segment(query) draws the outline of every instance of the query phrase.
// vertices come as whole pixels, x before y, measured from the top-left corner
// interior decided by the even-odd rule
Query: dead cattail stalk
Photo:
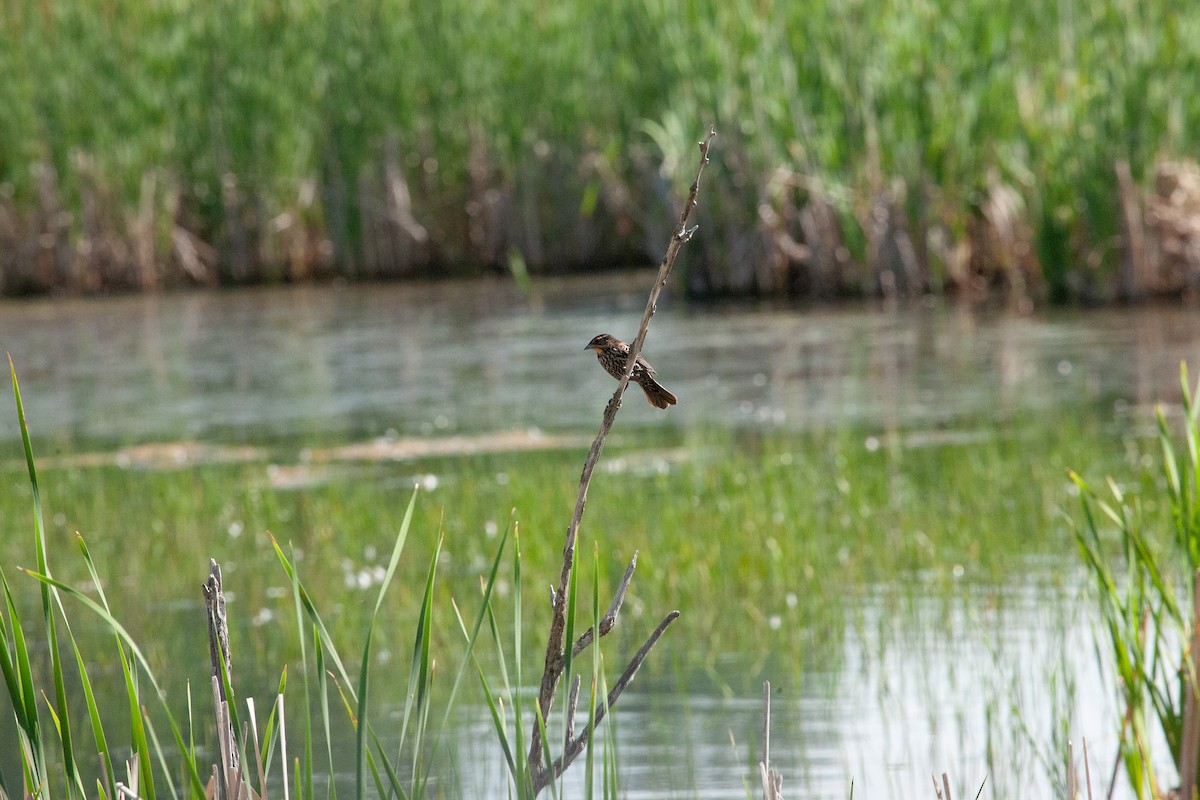
[[[1142,208],[1137,187],[1133,180],[1128,160],[1121,159],[1116,162],[1115,171],[1117,179],[1124,249],[1119,275],[1119,293],[1125,300],[1135,300],[1142,297],[1152,289],[1145,238]]]
[[[160,286],[154,237],[156,212],[155,202],[157,183],[155,171],[149,170],[143,174],[140,189],[140,199],[139,210],[133,232],[135,262],[138,273],[138,285],[144,290],[154,290]]]
[[[770,766],[770,726],[771,704],[771,688],[769,682],[764,682],[764,702],[763,758],[759,763],[760,777],[762,781],[764,800],[782,800],[782,774]]]
[[[936,797],[940,800],[952,800],[952,797],[949,783],[948,774],[944,772],[941,777],[941,781],[940,785],[936,775],[931,776],[935,790]]]
[[[216,561],[210,559],[210,574],[202,589],[206,605],[209,634],[211,675],[218,715],[218,734],[223,739],[227,734],[232,742],[232,723],[226,712],[222,720],[222,710],[227,708],[230,701],[226,691],[226,682],[233,683],[221,570]],[[225,770],[236,770],[238,766],[238,752],[236,747],[229,747],[228,752],[222,747],[222,762]]]

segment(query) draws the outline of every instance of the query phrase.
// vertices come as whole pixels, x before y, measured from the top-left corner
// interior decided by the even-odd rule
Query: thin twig
[[[626,593],[636,567],[638,552],[636,550],[621,581],[618,586],[611,605],[607,612],[599,622],[599,635],[602,637],[608,634],[615,626]],[[589,627],[576,641],[572,649],[572,657],[577,657],[594,641],[595,633],[593,627]]]
[[[1090,768],[1086,738],[1082,738],[1082,742],[1084,762],[1085,776],[1087,791],[1087,796],[1088,800],[1093,800],[1093,796],[1090,773]]]
[[[577,674],[573,678],[570,691],[568,696],[566,734],[564,742],[564,750],[568,747],[575,731],[575,719],[581,682],[581,675]]]
[[[769,681],[764,681],[763,692],[763,759],[762,763],[764,770],[764,776],[769,773],[770,767],[770,722],[771,706],[770,685]],[[764,797],[769,800],[770,795],[764,783]]]
[[[606,407],[599,432],[588,453],[581,476],[576,504],[566,533],[559,584],[553,598],[553,611],[538,698],[538,706],[542,719],[547,720],[564,666],[563,645],[566,624],[567,594],[574,562],[576,541],[586,502],[590,480],[635,365],[642,348],[651,318],[655,312],[657,299],[666,282],[679,250],[696,230],[687,228],[687,221],[696,202],[701,174],[708,161],[708,149],[715,132],[711,127],[708,135],[699,143],[700,155],[698,168],[680,215],[679,223],[661,263],[655,285],[651,291],[638,334],[631,346],[625,370],[612,397]],[[536,727],[532,730],[528,760],[532,771],[543,770],[541,733]]]
[[[1067,789],[1067,797],[1072,800],[1076,797],[1077,787],[1076,785],[1077,777],[1074,760],[1073,747],[1073,743],[1068,740],[1067,745],[1066,781]]]
[[[771,688],[769,682],[764,682],[763,741],[763,759],[759,764],[764,800],[782,800],[782,776],[780,772],[770,767],[770,728],[771,706]]]
[[[1118,744],[1118,750],[1115,757],[1112,771],[1109,782],[1109,788],[1106,796],[1106,800],[1112,800],[1115,792],[1116,781],[1121,764],[1121,753]]]
[[[252,744],[256,762],[261,800],[268,800],[267,766],[263,762],[258,730],[255,707],[253,698],[247,698],[247,706],[252,738],[248,740]]]

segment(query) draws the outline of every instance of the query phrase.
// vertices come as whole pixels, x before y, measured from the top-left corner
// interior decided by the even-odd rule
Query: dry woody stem
[[[711,127],[705,138],[699,144],[699,163],[687,197],[649,297],[637,336],[631,345],[624,372],[612,397],[606,407],[599,432],[588,453],[581,476],[576,504],[566,535],[560,579],[553,601],[553,611],[538,699],[538,705],[542,719],[548,720],[554,697],[565,666],[564,641],[568,595],[578,533],[586,503],[588,486],[646,337],[651,318],[656,310],[656,304],[680,249],[695,233],[696,227],[688,228],[688,220],[696,203],[701,175],[708,161],[709,146],[716,133]],[[586,732],[567,742],[562,756],[548,769],[544,763],[540,731],[534,726],[529,751],[529,763],[535,794],[563,771],[585,746]],[[599,722],[629,682],[649,650],[679,613],[671,611],[631,662],[605,701],[594,710],[594,724]],[[636,563],[636,555],[631,562],[611,607],[600,626],[600,637],[611,630]],[[577,654],[593,641],[597,632],[588,630],[574,646],[573,653]]]

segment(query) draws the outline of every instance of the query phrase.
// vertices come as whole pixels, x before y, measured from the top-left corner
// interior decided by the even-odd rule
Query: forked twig
[[[559,681],[565,668],[564,645],[568,591],[574,562],[576,541],[585,506],[591,477],[642,348],[659,295],[665,285],[680,248],[692,237],[696,229],[687,226],[691,211],[695,207],[701,174],[708,161],[708,151],[715,132],[711,127],[706,137],[699,144],[700,155],[698,167],[676,227],[659,268],[655,284],[651,291],[637,336],[631,345],[624,372],[612,397],[606,406],[599,432],[589,451],[581,474],[577,498],[571,521],[566,532],[561,573],[557,589],[553,594],[553,610],[538,698],[538,707],[542,719],[548,719]],[[552,772],[556,777],[570,762],[568,749],[549,772],[544,766],[541,733],[536,726],[532,731],[528,757],[530,772],[534,777],[535,794],[546,785],[547,776]],[[647,644],[647,651],[679,612],[672,612]],[[630,679],[644,656],[640,653],[626,670]],[[619,682],[605,707],[613,703],[623,687]],[[604,712],[598,708],[594,722],[598,723]],[[626,577],[632,577],[633,561]],[[619,609],[618,599],[613,604]]]
[[[599,622],[599,636],[602,637],[606,635],[614,628],[626,593],[636,567],[638,552],[636,550],[614,595],[613,601],[605,615]],[[572,657],[578,656],[595,640],[596,632],[593,627],[589,627],[576,641],[572,648]]]
[[[600,723],[636,674],[647,655],[665,631],[679,616],[680,612],[672,611],[662,621],[633,658],[607,696],[594,709],[591,729],[595,729]],[[541,769],[534,775],[533,782],[534,795],[538,793],[552,780],[560,776],[583,751],[589,739],[589,729],[584,729],[579,735],[568,741],[562,756],[555,760],[550,770]]]

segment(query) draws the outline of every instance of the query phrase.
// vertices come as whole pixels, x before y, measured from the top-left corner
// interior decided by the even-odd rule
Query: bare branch
[[[680,612],[676,610],[669,613],[662,621],[630,662],[615,685],[610,690],[606,699],[600,702],[594,710],[590,730],[597,728],[608,712],[616,703],[622,693],[632,681],[645,658],[667,629],[679,616]],[[533,780],[534,794],[538,793],[551,781],[557,779],[584,750],[588,741],[588,730],[584,730],[564,748],[564,753],[560,758],[555,760],[549,773],[543,767],[535,773]]]

